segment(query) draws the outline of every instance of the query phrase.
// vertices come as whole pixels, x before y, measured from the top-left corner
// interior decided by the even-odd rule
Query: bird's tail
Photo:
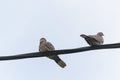
[[[64,68],[66,65],[66,63],[59,58],[60,59],[55,59],[55,61],[60,67]]]
[[[84,38],[86,38],[88,36],[84,34],[79,35]]]

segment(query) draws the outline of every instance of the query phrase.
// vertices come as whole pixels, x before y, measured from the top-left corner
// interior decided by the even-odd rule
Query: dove
[[[85,39],[87,43],[91,46],[102,45],[104,43],[104,39],[103,38],[104,34],[101,32],[99,32],[95,35],[89,35],[81,34],[80,36]]]
[[[55,48],[52,43],[48,42],[45,38],[41,38],[40,40],[39,49],[40,52],[50,51],[54,51],[55,49]],[[62,68],[63,68],[67,65],[66,64],[63,60],[62,62],[62,59],[59,59],[61,58],[57,55],[50,55],[52,56],[47,56],[48,58],[53,60]]]

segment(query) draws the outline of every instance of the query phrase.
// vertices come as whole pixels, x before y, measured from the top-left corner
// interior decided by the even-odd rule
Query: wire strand
[[[0,56],[0,61],[8,60],[12,60],[23,59],[30,58],[43,57],[53,55],[59,55],[68,54],[82,52],[93,50],[107,49],[109,49],[120,48],[120,43],[115,43],[113,44],[107,44],[95,46],[90,46],[78,48],[70,49],[57,50],[53,51],[39,52],[34,52],[22,54],[17,55],[5,56]]]

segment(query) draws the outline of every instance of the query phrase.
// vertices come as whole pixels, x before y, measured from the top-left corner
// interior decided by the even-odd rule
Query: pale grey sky
[[[120,38],[118,37],[120,33],[120,5],[120,1],[118,0],[62,0],[0,0],[0,38],[1,36],[0,43],[0,56],[9,55],[20,54],[38,51],[39,40],[42,36],[48,39],[48,41],[52,42],[57,49],[66,49],[82,47],[88,45],[83,39],[78,36],[83,33],[88,34],[95,34],[100,31],[104,33],[105,44],[110,43],[115,43],[120,42]],[[67,55],[61,55],[60,57],[66,62],[67,66],[66,68],[62,69],[53,61],[44,57],[40,58],[25,59],[10,61],[4,61],[0,62],[0,80],[120,80],[120,49],[113,50],[101,50],[85,52]]]

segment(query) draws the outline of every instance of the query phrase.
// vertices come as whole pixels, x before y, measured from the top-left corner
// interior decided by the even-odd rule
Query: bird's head
[[[48,41],[44,38],[41,38],[40,40],[40,44],[41,43]]]
[[[97,35],[101,36],[105,36],[104,35],[102,32],[98,32]]]

